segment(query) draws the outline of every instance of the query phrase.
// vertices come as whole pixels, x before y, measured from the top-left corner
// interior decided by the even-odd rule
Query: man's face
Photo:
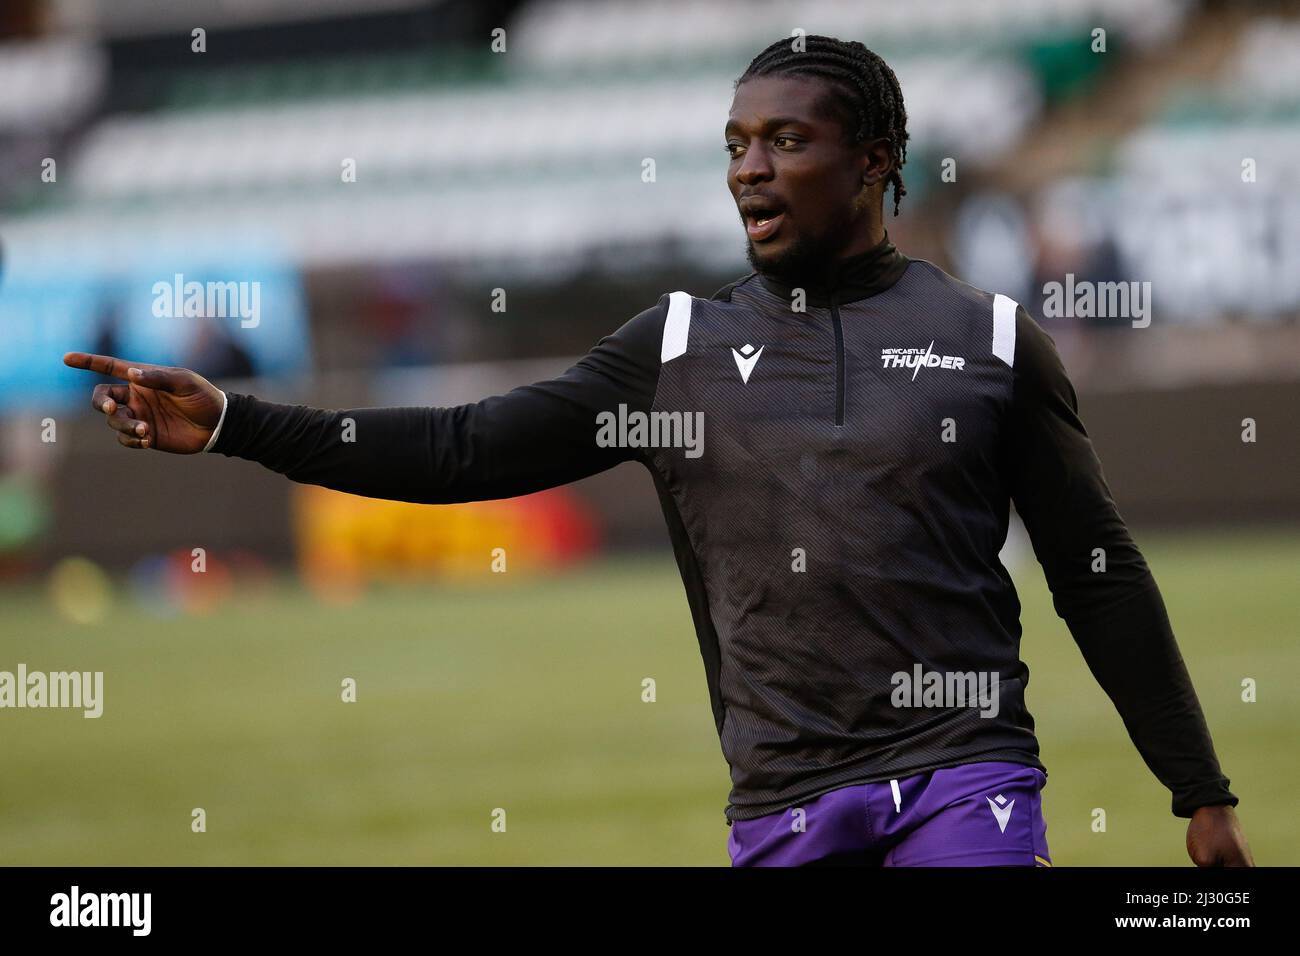
[[[727,181],[747,230],[747,255],[756,272],[793,278],[814,276],[842,254],[861,231],[870,196],[862,177],[868,162],[864,148],[845,146],[843,126],[835,120],[818,114],[815,104],[827,91],[826,85],[813,77],[771,76],[750,79],[737,87],[724,133],[730,158]]]

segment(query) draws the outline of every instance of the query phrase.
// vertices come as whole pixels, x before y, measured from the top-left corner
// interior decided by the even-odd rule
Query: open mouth
[[[745,221],[745,230],[752,242],[763,242],[773,237],[785,219],[785,213],[775,206],[769,206],[756,196],[753,200],[747,198],[741,204],[741,216]]]
[[[784,219],[784,213],[774,212],[765,212],[745,216],[746,227],[748,236],[751,241],[760,242],[772,238],[779,229]]]

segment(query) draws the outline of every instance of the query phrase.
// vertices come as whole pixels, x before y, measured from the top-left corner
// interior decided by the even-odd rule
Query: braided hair
[[[888,139],[893,168],[886,181],[894,190],[894,215],[898,216],[901,197],[906,194],[900,169],[906,160],[907,120],[900,86],[895,74],[883,59],[859,42],[807,34],[803,51],[796,51],[792,39],[784,38],[773,43],[758,54],[735,83],[734,88],[749,79],[762,76],[795,74],[818,77],[830,83],[831,93],[819,105],[842,123],[847,144],[853,146],[871,138]]]

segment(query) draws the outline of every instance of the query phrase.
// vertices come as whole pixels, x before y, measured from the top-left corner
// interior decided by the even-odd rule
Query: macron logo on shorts
[[[994,798],[986,798],[1002,833],[1005,833],[1005,829],[1009,821],[1015,802],[1014,800],[1008,801],[1001,793]]]

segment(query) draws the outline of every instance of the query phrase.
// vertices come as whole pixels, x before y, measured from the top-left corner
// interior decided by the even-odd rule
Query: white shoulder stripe
[[[661,351],[661,362],[667,362],[685,353],[687,347],[692,306],[692,297],[688,292],[675,291],[670,294],[670,304],[663,331]]]
[[[1013,367],[1015,351],[1017,302],[1002,294],[995,294],[993,306],[993,322],[992,353],[1003,361],[1009,366]]]

